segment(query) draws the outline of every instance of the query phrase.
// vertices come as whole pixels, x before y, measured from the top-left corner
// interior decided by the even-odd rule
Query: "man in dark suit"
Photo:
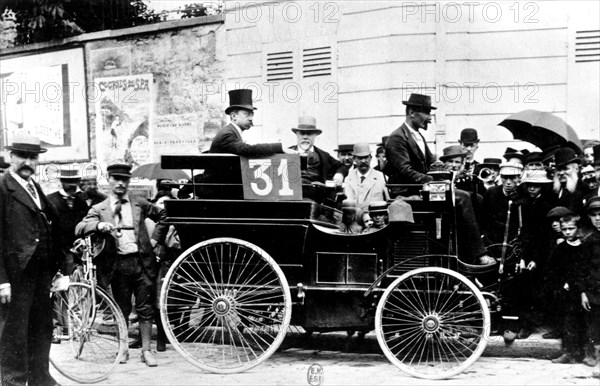
[[[98,174],[96,166],[93,165],[84,169],[79,185],[80,191],[77,192],[77,195],[84,199],[87,204],[89,208],[105,200],[107,196],[98,190],[98,184],[97,180]]]
[[[6,162],[5,161],[3,156],[0,156],[0,176],[4,173],[6,172],[4,171],[10,167],[10,164]]]
[[[128,227],[133,226],[134,230],[123,230],[115,232],[115,240],[117,255],[114,264],[114,272],[111,282],[113,293],[116,301],[127,321],[132,310],[131,297],[135,294],[135,305],[139,320],[142,345],[142,361],[152,367],[158,365],[151,349],[151,336],[154,313],[155,289],[158,267],[153,249],[158,243],[163,244],[169,227],[163,223],[166,218],[165,211],[152,204],[142,197],[128,194],[131,166],[123,164],[114,164],[107,167],[111,192],[106,200],[92,207],[84,219],[76,226],[76,235],[82,236],[91,231],[97,230],[106,233],[112,233],[117,226]],[[145,218],[149,218],[157,223],[151,238],[145,224]]]
[[[294,154],[288,149],[284,149],[281,143],[274,143],[258,144],[252,145],[245,142],[242,137],[243,132],[250,129],[253,125],[253,119],[255,107],[252,104],[252,90],[248,89],[229,90],[230,105],[224,112],[230,116],[230,123],[218,131],[211,144],[209,153],[229,153],[249,157],[254,157],[267,156],[279,153],[285,153]]]
[[[344,173],[348,172],[343,164],[328,153],[319,148],[314,145],[317,136],[321,134],[322,130],[317,128],[315,118],[310,116],[304,116],[299,118],[299,123],[297,128],[291,128],[297,137],[297,145],[291,147],[293,150],[298,152],[307,158],[307,165],[306,169],[302,170],[303,197],[312,199],[320,203],[324,198],[325,181],[329,180],[333,180],[335,185],[341,187],[344,179]]]
[[[431,121],[431,110],[437,109],[431,103],[431,97],[419,94],[411,94],[408,101],[401,102],[406,106],[406,121],[397,129],[391,133],[385,146],[387,163],[385,172],[389,177],[388,184],[421,184],[431,181],[433,178],[427,174],[431,165],[435,160],[424,138],[419,129],[427,130],[428,126]],[[418,194],[420,189],[416,187],[392,187],[391,196],[409,196]]]
[[[5,146],[10,152],[12,167],[0,180],[0,384],[15,386],[44,386],[57,384],[49,372],[49,353],[52,336],[51,300],[49,296],[52,278],[57,269],[57,262],[53,252],[53,224],[57,219],[56,210],[33,179],[39,155],[47,150],[40,147],[40,139],[33,137],[24,137],[15,140],[11,146]]]

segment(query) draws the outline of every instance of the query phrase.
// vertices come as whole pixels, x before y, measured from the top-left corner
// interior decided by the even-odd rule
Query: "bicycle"
[[[127,351],[128,337],[127,324],[119,307],[109,294],[97,285],[96,267],[93,261],[97,254],[94,250],[92,236],[97,232],[93,232],[75,241],[72,252],[82,254],[82,263],[69,278],[68,288],[62,290],[51,292],[53,303],[53,316],[62,331],[56,337],[59,341],[51,345],[50,362],[65,377],[80,383],[95,383],[106,379],[119,363]],[[121,230],[130,230],[134,227],[115,227],[118,238]]]

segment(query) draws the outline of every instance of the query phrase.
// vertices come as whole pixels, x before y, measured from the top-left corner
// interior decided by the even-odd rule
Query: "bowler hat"
[[[368,208],[368,212],[372,214],[380,213],[387,213],[387,202],[385,201],[374,201],[369,204]]]
[[[566,165],[572,163],[576,163],[581,164],[581,159],[577,155],[573,149],[567,147],[563,147],[558,149],[554,155],[555,161],[555,165],[558,167]]]
[[[484,158],[483,163],[480,164],[481,167],[485,167],[491,169],[498,170],[500,169],[500,165],[502,162],[502,160],[498,158]]]
[[[442,161],[445,162],[450,159],[457,157],[464,157],[466,156],[466,152],[461,148],[463,147],[456,145],[452,145],[454,146],[450,146],[443,149],[443,155],[438,158]]]
[[[112,164],[107,167],[107,170],[109,177],[112,176],[131,177],[131,172],[132,166],[127,164]]]
[[[523,165],[519,163],[511,162],[505,162],[500,165],[500,175],[503,176],[520,176],[523,170]]]
[[[369,144],[364,142],[359,142],[361,143],[356,143],[353,147],[353,155],[355,156],[362,157],[367,156],[371,154]]]
[[[592,197],[586,201],[585,206],[585,208],[586,212],[591,210],[598,209],[600,208],[600,196],[594,196]]]
[[[252,89],[236,89],[228,92],[229,96],[229,100],[230,106],[226,108],[225,113],[229,114],[233,111],[238,109],[242,109],[250,111],[257,110],[257,108],[253,107],[252,100]]]
[[[522,152],[510,147],[507,147],[503,157],[508,161],[513,158],[517,158],[523,162],[524,158],[524,156]]]
[[[552,209],[547,213],[546,217],[549,218],[559,218],[568,215],[573,214],[575,213],[566,207],[562,206],[557,206]]]
[[[13,151],[28,153],[35,153],[37,154],[42,153],[46,153],[47,149],[40,147],[40,140],[38,137],[28,136],[22,136],[20,137],[16,137],[13,142],[11,146],[5,146],[6,150]]]
[[[461,132],[459,141],[463,143],[464,144],[470,144],[477,143],[480,141],[478,137],[478,134],[476,130],[472,128],[466,128],[461,131]]]
[[[340,144],[342,145],[338,145],[338,146],[334,151],[342,153],[352,152],[353,149],[353,145],[351,144]]]
[[[543,184],[552,183],[553,181],[547,178],[547,174],[545,170],[531,170],[527,172],[526,172],[525,176],[522,181],[523,183],[536,184]]]
[[[594,161],[594,165],[600,165],[600,145],[597,145],[593,146]]]
[[[409,98],[408,101],[401,102],[405,105],[409,106],[413,106],[435,110],[437,107],[432,106],[431,103],[431,96],[412,93]]]
[[[381,142],[376,145],[379,146],[385,147],[388,139],[390,137],[388,136],[383,136]]]
[[[71,181],[77,181],[81,180],[81,177],[78,169],[61,169],[60,172],[60,177],[59,175],[60,180]]]
[[[5,169],[10,167],[10,164],[6,162],[3,156],[0,156],[0,169]]]
[[[314,117],[308,116],[303,116],[299,118],[299,120],[298,127],[292,129],[293,133],[302,132],[316,132],[317,134],[321,134],[323,130],[321,130],[316,127],[316,120]]]

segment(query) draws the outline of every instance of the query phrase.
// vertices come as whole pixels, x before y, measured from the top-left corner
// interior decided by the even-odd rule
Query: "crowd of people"
[[[489,266],[498,264],[498,256],[493,256],[493,246],[504,245],[523,251],[515,268],[522,273],[512,289],[511,305],[523,318],[517,338],[526,338],[541,321],[554,328],[545,336],[562,338],[564,351],[555,363],[573,363],[579,360],[590,366],[597,365],[600,353],[600,145],[584,149],[586,157],[581,157],[570,147],[559,147],[530,152],[507,148],[503,155],[490,155],[480,163],[474,158],[480,141],[477,130],[468,127],[462,131],[457,145],[446,147],[437,161],[420,130],[427,130],[433,109],[430,96],[413,94],[403,103],[406,107],[406,121],[382,140],[374,153],[366,142],[339,145],[337,159],[314,144],[322,131],[313,117],[303,116],[292,130],[296,137],[296,146],[285,147],[280,143],[250,145],[245,142],[242,133],[253,126],[252,90],[234,90],[230,93],[230,105],[226,110],[231,122],[217,133],[210,149],[210,153],[230,153],[251,157],[280,153],[299,154],[305,158],[306,166],[302,171],[303,197],[323,203],[329,181],[338,187],[341,215],[337,224],[339,232],[351,234],[372,233],[385,227],[392,212],[405,210],[411,200],[421,200],[423,185],[445,175],[453,185],[458,226],[458,255],[465,263]],[[142,361],[149,366],[158,365],[151,344],[152,322],[158,323],[158,352],[165,349],[166,340],[157,315],[157,289],[168,265],[178,249],[176,232],[163,223],[166,215],[161,201],[174,198],[169,185],[157,180],[158,195],[151,201],[128,193],[132,166],[118,163],[108,166],[108,196],[98,192],[97,175],[81,176],[73,170],[61,170],[61,190],[47,196],[33,178],[40,154],[46,151],[35,137],[24,137],[6,147],[11,157],[11,164],[0,159],[0,170],[11,168],[0,177],[0,376],[3,385],[57,385],[48,372],[48,356],[54,330],[61,327],[52,317],[52,306],[48,296],[53,275],[59,269],[69,275],[78,260],[70,250],[74,239],[94,230],[111,236],[120,227],[120,237],[106,237],[112,243],[95,262],[98,268],[98,285],[111,292],[127,321],[134,310],[139,321],[140,340],[130,346],[141,348]]]

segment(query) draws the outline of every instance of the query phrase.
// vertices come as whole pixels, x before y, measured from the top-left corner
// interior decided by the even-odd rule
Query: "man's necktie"
[[[66,196],[65,199],[67,204],[70,209],[72,209],[74,205],[74,197],[70,196]]]
[[[26,186],[28,191],[30,192],[34,199],[37,199],[37,193],[32,183],[30,182],[28,182]]]
[[[361,185],[363,183],[366,177],[364,176],[359,177],[361,178]]]
[[[122,208],[122,203],[126,201],[124,200],[120,199],[116,201],[114,213],[116,218],[117,216],[119,220],[119,224],[122,220],[122,216],[121,212]]]

